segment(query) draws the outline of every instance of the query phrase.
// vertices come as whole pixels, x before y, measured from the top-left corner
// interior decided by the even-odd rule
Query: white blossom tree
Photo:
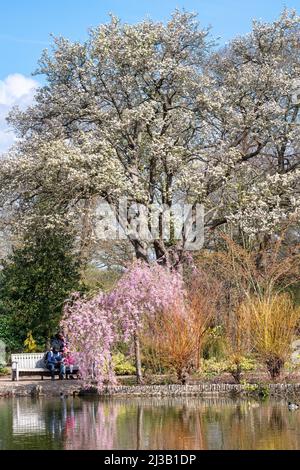
[[[46,76],[46,84],[36,94],[35,104],[23,112],[17,109],[11,113],[10,122],[18,132],[21,139],[18,145],[4,161],[0,171],[1,205],[11,204],[21,212],[21,221],[42,214],[42,223],[74,221],[84,227],[84,238],[90,238],[93,224],[89,221],[100,197],[116,207],[119,198],[125,195],[129,201],[149,207],[155,202],[171,208],[178,201],[204,204],[206,211],[206,225],[210,230],[227,223],[232,223],[251,236],[273,230],[288,216],[299,216],[299,105],[292,91],[300,71],[300,18],[293,12],[285,12],[272,24],[254,23],[251,34],[232,41],[225,49],[215,52],[207,30],[201,29],[194,14],[176,12],[166,25],[148,20],[136,25],[123,24],[113,16],[110,23],[91,30],[86,44],[73,43],[63,38],[55,38],[52,52],[45,51],[41,59],[39,73]],[[167,247],[161,233],[152,243],[128,237],[137,257],[147,261],[154,252],[157,258],[166,257]]]
[[[260,232],[266,233],[274,228],[283,220],[292,215],[299,216],[299,155],[299,116],[300,100],[295,99],[295,84],[299,83],[300,71],[300,18],[293,12],[284,11],[280,18],[272,24],[263,24],[255,21],[251,34],[232,41],[227,48],[212,56],[207,68],[209,75],[215,83],[215,92],[218,98],[211,101],[218,104],[211,112],[212,135],[210,151],[205,153],[206,171],[211,174],[210,181],[206,176],[205,183],[209,193],[213,194],[211,188],[219,185],[216,212],[220,217],[216,222],[221,223],[229,221],[239,224],[246,233],[253,234]]]

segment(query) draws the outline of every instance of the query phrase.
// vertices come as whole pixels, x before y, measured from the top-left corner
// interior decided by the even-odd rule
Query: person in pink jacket
[[[71,374],[70,377],[70,379],[74,379],[73,373],[75,364],[75,360],[70,351],[69,350],[65,350],[64,355],[64,364],[66,368],[66,376],[68,379],[68,375]]]

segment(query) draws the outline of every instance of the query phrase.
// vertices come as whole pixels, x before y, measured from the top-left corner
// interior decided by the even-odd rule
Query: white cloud
[[[38,82],[21,74],[13,74],[0,81],[0,154],[8,149],[14,142],[16,138],[12,131],[8,126],[6,122],[6,117],[12,106],[18,105],[22,108],[25,108],[33,102],[35,92],[38,86]]]

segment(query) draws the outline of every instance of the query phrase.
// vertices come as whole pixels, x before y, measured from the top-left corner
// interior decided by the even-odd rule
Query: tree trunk
[[[277,356],[270,356],[266,361],[267,368],[272,380],[276,380],[281,374],[285,361],[281,358]]]
[[[159,240],[154,240],[153,245],[155,253],[156,260],[157,260],[159,264],[164,265],[166,265],[168,260],[167,257],[167,251],[163,243]]]
[[[180,367],[182,368],[178,368],[176,372],[177,378],[181,385],[186,385],[189,376],[188,372],[185,367]]]
[[[236,369],[234,369],[231,371],[231,375],[232,375],[235,381],[235,383],[239,384],[241,383],[242,373],[242,369],[241,364],[237,363],[236,365]]]
[[[140,344],[139,338],[137,334],[135,334],[134,337],[134,344],[135,356],[136,368],[136,372],[137,384],[141,384],[143,383],[143,379],[141,363]]]
[[[149,261],[148,248],[146,244],[141,241],[133,239],[132,240],[129,236],[129,241],[130,241],[133,247],[135,252],[136,258],[143,261],[147,263],[149,263]]]

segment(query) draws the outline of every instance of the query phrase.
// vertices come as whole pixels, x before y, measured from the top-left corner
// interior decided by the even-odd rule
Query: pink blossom
[[[88,300],[75,296],[73,302],[66,305],[62,325],[64,330],[68,337],[71,350],[76,353],[76,358],[83,378],[88,384],[95,382],[99,388],[106,384],[115,384],[115,377],[112,365],[112,354],[117,342],[122,341],[130,342],[135,334],[139,332],[143,325],[144,319],[148,317],[152,318],[156,314],[168,309],[175,304],[184,310],[185,291],[182,276],[178,273],[156,263],[150,265],[140,262],[135,262],[126,271],[111,293],[105,294],[101,293],[92,299]]]

